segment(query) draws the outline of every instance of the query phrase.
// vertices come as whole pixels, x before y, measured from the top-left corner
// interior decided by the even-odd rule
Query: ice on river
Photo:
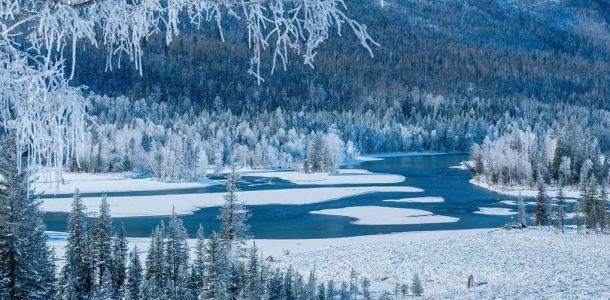
[[[445,223],[458,222],[459,218],[440,215],[435,215],[431,212],[419,209],[397,208],[391,207],[369,206],[359,206],[355,207],[349,207],[334,209],[327,209],[310,212],[316,214],[350,217],[356,219],[353,223],[359,225],[403,225],[420,224]]]
[[[199,193],[195,194],[180,194],[141,196],[130,196],[108,197],[112,217],[155,216],[170,215],[173,207],[178,215],[190,214],[201,208],[222,206],[224,193]],[[370,193],[381,192],[404,193],[423,192],[419,188],[404,186],[374,186],[370,187],[330,187],[285,189],[246,191],[238,192],[238,197],[248,205],[262,205],[275,204],[296,205],[318,203],[348,197]],[[47,212],[70,212],[72,198],[46,198],[41,205],[41,210]],[[88,213],[97,213],[101,201],[101,197],[85,197],[83,201]]]

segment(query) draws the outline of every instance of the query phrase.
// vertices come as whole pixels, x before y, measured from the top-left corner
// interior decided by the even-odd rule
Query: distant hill
[[[346,2],[353,17],[366,25],[381,47],[375,48],[373,58],[348,34],[342,38],[334,38],[323,46],[316,60],[315,69],[303,65],[299,57],[293,57],[287,71],[266,72],[265,81],[260,87],[254,78],[247,74],[250,52],[247,46],[245,33],[237,30],[238,26],[227,21],[224,28],[228,42],[221,42],[213,24],[198,33],[185,25],[184,32],[168,47],[157,37],[147,43],[142,77],[126,61],[121,68],[105,73],[106,51],[94,49],[83,50],[78,60],[88,62],[78,69],[75,83],[89,86],[93,92],[110,95],[125,94],[133,98],[148,97],[171,103],[176,111],[229,108],[235,112],[253,112],[281,107],[288,109],[362,109],[379,102],[401,96],[415,88],[446,96],[467,97],[477,96],[494,100],[530,98],[549,103],[562,102],[610,109],[610,2],[606,0],[547,0],[488,1],[484,0],[406,1],[380,0],[351,0]]]

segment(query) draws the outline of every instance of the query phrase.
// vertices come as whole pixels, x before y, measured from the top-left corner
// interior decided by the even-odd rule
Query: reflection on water
[[[517,200],[513,197],[500,195],[472,185],[468,181],[471,176],[469,171],[448,168],[467,158],[466,154],[450,154],[445,155],[396,157],[367,162],[353,168],[363,168],[372,172],[400,174],[407,178],[404,182],[390,185],[403,185],[417,187],[423,189],[424,193],[373,193],[320,203],[303,205],[277,205],[249,206],[251,232],[254,237],[279,239],[294,238],[328,238],[410,231],[459,229],[500,227],[515,217],[474,214],[478,207],[502,207],[515,209],[516,208],[499,202],[505,200]],[[456,217],[461,219],[456,223],[371,226],[351,224],[352,219],[345,217],[310,214],[309,211],[363,205],[422,209],[441,215]],[[219,208],[206,208],[187,216],[182,217],[189,234],[193,235],[201,223],[207,232],[218,230],[219,224],[216,218]],[[114,226],[123,223],[130,236],[149,236],[153,227],[168,217],[155,217],[114,218]],[[259,190],[301,188],[305,187],[316,188],[322,185],[309,186],[297,185],[275,178],[258,178],[245,176],[240,185],[241,190]],[[107,196],[166,194],[175,194],[199,192],[222,192],[223,186],[213,186],[206,188],[184,190],[112,193]],[[44,216],[48,230],[65,231],[66,225],[66,214],[48,213]],[[445,203],[411,203],[386,202],[382,200],[409,197],[423,197],[432,196],[445,198]],[[329,185],[340,187],[351,185]],[[292,195],[287,193],[287,199]]]

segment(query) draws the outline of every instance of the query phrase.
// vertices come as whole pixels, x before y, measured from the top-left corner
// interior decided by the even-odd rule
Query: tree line
[[[279,299],[372,299],[370,278],[360,276],[353,269],[348,282],[336,283],[332,280],[326,281],[317,278],[315,267],[306,278],[291,266],[284,270],[272,266],[254,244],[248,248],[248,211],[236,195],[238,177],[234,171],[227,177],[225,201],[217,218],[221,221],[220,230],[207,235],[199,228],[193,247],[188,243],[186,230],[180,218],[173,212],[166,225],[162,223],[153,229],[145,259],[140,258],[141,252],[135,245],[130,251],[124,228],[114,231],[108,202],[103,196],[98,216],[88,217],[77,189],[69,216],[63,265],[58,273],[56,269],[57,259],[47,242],[35,192],[29,189],[30,181],[27,170],[18,168],[14,136],[3,139],[0,156],[1,175],[0,202],[0,298],[9,300],[26,299]],[[404,298],[411,295],[420,296],[424,292],[422,282],[415,273],[411,284],[396,284],[394,290],[382,293],[380,299]]]

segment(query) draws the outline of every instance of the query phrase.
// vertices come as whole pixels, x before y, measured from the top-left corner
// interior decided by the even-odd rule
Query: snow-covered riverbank
[[[476,178],[470,179],[470,183],[477,186],[500,194],[512,196],[534,197],[538,194],[538,190],[536,188],[528,186],[511,186],[495,185],[484,182]],[[566,188],[563,192],[565,197],[570,198],[580,198],[580,191],[574,189],[570,189]],[[551,186],[546,187],[546,194],[551,197],[556,197],[558,194],[558,188]]]
[[[607,299],[610,295],[608,280],[610,276],[610,235],[578,235],[573,230],[561,235],[548,230],[509,231],[484,229],[466,230],[399,233],[395,234],[326,239],[284,240],[254,240],[266,257],[273,256],[273,266],[283,268],[292,266],[302,273],[306,273],[315,266],[318,276],[322,280],[347,281],[352,268],[362,276],[371,278],[374,292],[391,291],[396,283],[409,283],[415,271],[422,277],[425,298],[434,299],[446,298],[455,299],[539,299],[553,295],[559,299]],[[49,242],[56,250],[59,258],[64,257],[65,233],[52,233]],[[144,255],[148,249],[150,238],[129,238],[130,247],[137,245]],[[472,273],[477,287],[466,290],[466,280]],[[188,240],[193,246],[194,240]]]

